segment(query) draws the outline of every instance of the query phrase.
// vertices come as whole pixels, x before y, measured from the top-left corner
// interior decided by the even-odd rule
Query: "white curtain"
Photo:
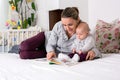
[[[0,0],[0,30],[3,29],[5,29],[6,28],[5,23],[8,18],[8,13],[9,9],[8,11],[9,7],[9,3],[7,2],[10,0]]]

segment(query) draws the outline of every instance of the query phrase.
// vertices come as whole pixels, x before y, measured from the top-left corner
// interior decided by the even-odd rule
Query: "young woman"
[[[71,49],[72,43],[74,42],[75,38],[75,32],[78,25],[81,21],[79,17],[79,12],[77,8],[75,7],[68,7],[65,9],[64,10],[61,15],[61,21],[59,21],[59,22],[54,25],[56,26],[54,26],[49,39],[48,42],[46,49],[47,51],[47,58],[48,60],[54,57],[56,57],[56,55],[60,54],[58,53],[68,54],[72,52]],[[100,57],[101,55],[99,51],[95,48],[91,49],[93,50],[88,51],[88,53],[86,57],[86,60],[91,60],[95,58],[96,57]]]

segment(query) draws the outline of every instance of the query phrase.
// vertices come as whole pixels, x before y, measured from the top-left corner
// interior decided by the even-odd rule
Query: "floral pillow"
[[[98,20],[96,27],[96,35],[95,33],[96,47],[101,51],[99,52],[106,53],[118,53],[120,49],[120,21],[118,20],[113,21],[112,23],[108,23],[101,20]]]

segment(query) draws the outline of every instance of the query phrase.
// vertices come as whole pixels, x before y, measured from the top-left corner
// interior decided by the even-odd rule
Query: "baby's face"
[[[84,28],[78,28],[80,29],[76,29],[76,37],[81,40],[85,39],[87,37],[88,33]]]

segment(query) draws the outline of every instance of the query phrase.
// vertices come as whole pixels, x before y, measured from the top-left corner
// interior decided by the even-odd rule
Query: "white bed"
[[[103,56],[102,58],[90,61],[80,62],[80,63],[73,66],[59,65],[49,65],[48,61],[43,61],[40,59],[32,59],[24,60],[19,58],[19,54],[2,53],[0,55],[0,80],[120,80],[120,54],[103,54]]]

